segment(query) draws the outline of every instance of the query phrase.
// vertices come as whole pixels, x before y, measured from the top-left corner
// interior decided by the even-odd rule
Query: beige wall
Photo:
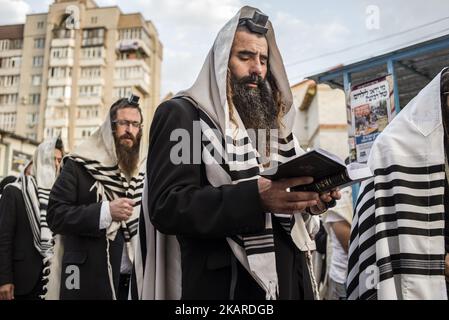
[[[297,110],[295,122],[294,131],[304,149],[309,148],[321,148],[329,151],[337,155],[343,160],[349,155],[345,100],[345,96],[343,91],[339,89],[333,89],[329,86],[325,84],[318,84],[316,90],[316,94],[309,106],[306,110]],[[305,82],[292,87],[295,104],[297,107],[301,105],[305,96],[308,84]]]

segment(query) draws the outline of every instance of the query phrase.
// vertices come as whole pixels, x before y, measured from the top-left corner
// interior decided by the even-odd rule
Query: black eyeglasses
[[[113,121],[113,123],[119,126],[124,127],[129,127],[130,125],[135,128],[141,128],[142,126],[141,122],[136,121],[120,120],[117,120]]]

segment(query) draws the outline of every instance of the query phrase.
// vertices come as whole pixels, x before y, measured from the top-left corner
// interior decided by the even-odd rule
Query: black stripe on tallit
[[[376,239],[379,240],[386,237],[393,237],[401,235],[414,235],[427,237],[431,237],[444,236],[444,228],[426,229],[415,228],[409,227],[399,227],[397,228],[384,230],[376,233]]]
[[[355,207],[356,208],[358,207],[362,200],[365,195],[370,192],[374,189],[374,181],[372,178],[372,181],[370,183],[366,184],[364,188],[361,190],[360,191],[359,195],[358,195]],[[360,214],[359,215],[360,217]]]
[[[278,143],[281,144],[287,144],[293,140],[293,133],[291,132],[287,137],[283,138],[278,138]]]
[[[405,188],[424,190],[442,187],[444,187],[444,179],[440,180],[426,181],[408,181],[400,179],[395,179],[388,182],[376,183],[375,188],[376,192],[378,190],[387,190],[392,189],[395,187],[407,187]]]
[[[358,287],[359,283],[359,276],[366,270],[368,266],[375,266],[376,264],[376,255],[374,254],[367,258],[362,262],[359,265],[357,275],[353,280],[352,282],[347,285],[347,288],[348,296]],[[357,255],[351,255],[350,259],[348,261],[348,271],[352,270],[355,268],[355,264],[359,261],[360,257]]]
[[[250,144],[250,140],[248,136],[236,140],[229,136],[226,136],[226,143],[229,144],[236,146],[240,146],[238,147],[244,146]]]
[[[374,225],[375,221],[375,217],[373,214],[369,214],[361,223],[359,220],[359,234],[362,234],[367,230]],[[366,210],[370,209],[374,204],[374,198],[370,198],[369,200],[364,203],[359,211],[358,216],[360,220],[360,218]],[[350,239],[353,240],[355,239]]]
[[[283,150],[277,150],[279,155],[283,156],[284,157],[289,158],[295,156],[296,154],[295,148],[294,147],[290,149],[285,151]]]
[[[411,220],[425,222],[434,222],[444,220],[444,212],[438,213],[422,213],[403,211],[399,211],[389,214],[383,214],[376,217],[376,224],[383,223],[391,222],[399,220]]]
[[[444,171],[444,164],[440,164],[442,165],[437,165],[426,167],[407,167],[399,165],[393,165],[386,168],[382,168],[374,170],[374,175],[377,176],[388,175],[394,172],[399,172],[409,174],[421,175],[425,175],[442,172]]]
[[[274,254],[275,249],[274,244],[272,245],[261,248],[258,248],[246,249],[247,256],[255,254],[260,254],[273,252]]]
[[[258,166],[245,170],[235,171],[229,171],[229,174],[233,182],[234,181],[246,179],[252,178],[257,175],[259,175],[260,171]]]
[[[443,195],[421,196],[413,196],[409,194],[403,194],[397,193],[393,195],[388,197],[378,197],[375,201],[376,205],[376,209],[382,207],[390,207],[399,204],[404,204],[423,207],[434,206],[439,205],[443,205]]]
[[[375,289],[370,289],[360,296],[360,300],[377,300],[377,290]]]
[[[396,267],[398,268],[393,268],[391,271],[383,273],[379,275],[379,281],[384,281],[393,277],[398,274],[402,275],[407,274],[419,275],[432,276],[444,276],[444,268],[442,269],[426,269],[412,268]]]

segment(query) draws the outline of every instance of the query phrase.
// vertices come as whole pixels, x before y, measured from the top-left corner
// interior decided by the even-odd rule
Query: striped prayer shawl
[[[138,221],[141,208],[145,171],[140,171],[128,181],[117,165],[113,166],[106,166],[95,160],[88,160],[78,156],[70,155],[63,160],[70,159],[82,165],[95,181],[90,190],[96,189],[97,197],[97,202],[106,201],[112,201],[118,198],[126,198],[131,199],[135,202],[133,212],[128,220],[119,222],[113,221],[110,226],[106,231],[107,245],[106,253],[108,269],[109,282],[112,294],[113,300],[117,299],[113,280],[112,267],[110,262],[109,247],[109,240],[113,241],[119,231],[123,232],[126,247],[128,256],[132,263],[134,260],[134,252],[137,245]],[[59,293],[62,259],[64,251],[63,241],[60,236],[55,236],[54,256],[51,262],[49,277],[48,289],[44,299],[48,300],[59,300]]]
[[[374,173],[374,177],[363,182],[356,204],[351,233],[349,255],[347,286],[348,299],[447,299],[444,271],[445,250],[444,245],[444,204],[445,162],[443,138],[444,131],[441,120],[441,105],[439,97],[440,76],[436,77],[390,124],[378,138],[373,146],[368,163]]]
[[[52,237],[52,233],[48,226],[46,218],[50,189],[38,188],[36,180],[33,176],[26,176],[22,173],[17,181],[7,186],[8,187],[15,187],[21,191],[24,200],[25,206],[33,237],[33,243],[35,248],[41,255],[44,258],[51,254],[51,250],[53,245]]]
[[[133,261],[134,253],[132,242],[133,238],[137,235],[138,227],[138,219],[140,212],[145,171],[139,172],[128,181],[118,166],[104,166],[97,161],[93,160],[86,160],[79,157],[69,156],[69,158],[76,162],[81,164],[91,176],[95,179],[95,183],[93,184],[91,189],[96,188],[98,202],[105,201],[112,201],[118,198],[127,198],[135,201],[133,213],[129,219],[120,223],[114,221],[107,231],[107,238],[114,241],[118,229],[122,231],[125,239],[130,260]]]
[[[260,172],[264,170],[260,163],[260,156],[254,148],[246,131],[236,127],[229,129],[224,138],[217,126],[202,110],[198,108],[201,128],[203,134],[202,143],[202,159],[206,166],[206,174],[209,181],[212,185],[217,187],[230,180],[232,184],[253,179],[258,179]],[[272,219],[276,219],[289,236],[295,223],[300,224],[302,228],[300,232],[303,237],[307,233],[302,215],[290,216],[292,215],[266,213],[266,222],[265,231],[260,234],[248,236],[234,236],[227,239],[230,246],[236,256],[258,283],[266,292],[266,299],[276,299],[278,291],[278,287],[275,258],[275,252],[272,223]],[[270,147],[272,154],[271,165],[276,165],[290,160],[302,152],[294,138],[291,132],[286,137],[274,137],[275,142]],[[306,251],[314,250],[314,245],[311,239],[304,240],[313,247]],[[228,176],[224,180],[223,176]]]

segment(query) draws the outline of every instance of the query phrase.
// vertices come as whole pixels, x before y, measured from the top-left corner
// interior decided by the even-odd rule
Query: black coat
[[[64,164],[63,168],[50,193],[47,216],[48,225],[54,233],[63,235],[64,251],[62,263],[61,286],[61,299],[112,299],[112,293],[108,275],[107,258],[107,243],[105,230],[99,230],[101,202],[97,202],[96,189],[89,191],[95,181],[82,165],[68,158]],[[122,233],[118,232],[116,239],[109,242],[110,261],[112,266],[115,290],[117,292],[120,270],[121,259],[124,241]],[[72,265],[79,266],[80,282],[80,290],[70,290],[65,286],[66,278],[74,274],[66,268]]]
[[[229,299],[231,290],[231,277],[233,270],[237,277],[234,299],[264,299],[265,295],[263,291],[235,258],[225,238],[234,235],[261,233],[265,226],[265,214],[262,208],[256,179],[234,185],[226,185],[216,188],[210,185],[207,179],[204,162],[194,164],[194,154],[190,153],[190,164],[174,164],[169,160],[172,149],[180,141],[171,141],[170,137],[174,129],[184,129],[189,133],[191,140],[190,150],[195,150],[192,140],[196,138],[193,132],[193,122],[199,120],[199,112],[192,104],[181,99],[173,99],[160,105],[155,114],[151,128],[149,152],[147,164],[148,186],[148,204],[152,222],[158,230],[164,233],[177,235],[181,250],[182,278],[182,299]],[[302,285],[304,276],[304,255],[296,249],[290,237],[286,235],[279,224],[274,223],[274,236],[281,298],[307,298],[312,289],[308,281],[305,295]]]
[[[27,295],[34,289],[39,282],[42,276],[43,258],[35,247],[31,228],[21,190],[9,185],[4,191],[0,203],[0,286],[9,283],[15,284],[14,295]]]

